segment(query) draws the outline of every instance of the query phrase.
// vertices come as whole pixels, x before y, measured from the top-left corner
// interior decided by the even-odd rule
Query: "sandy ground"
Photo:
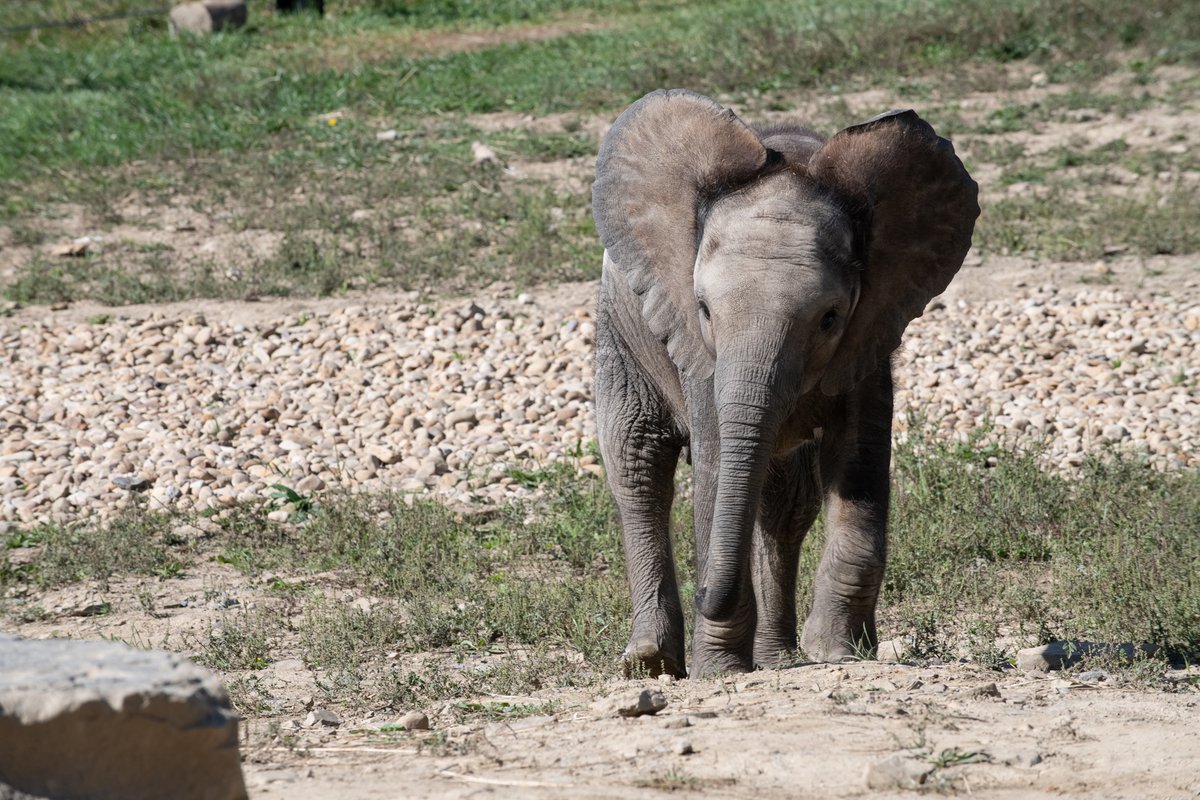
[[[389,734],[360,729],[339,730],[316,745],[294,749],[269,744],[247,747],[246,774],[255,796],[298,798],[636,797],[691,796],[764,798],[898,796],[921,791],[982,797],[1192,798],[1200,795],[1200,695],[1131,692],[1047,675],[1000,674],[965,665],[922,667],[868,662],[833,666],[814,665],[720,681],[686,681],[660,686],[669,703],[657,716],[624,719],[597,709],[588,696],[556,694],[557,714],[420,733]],[[600,694],[617,697],[637,693],[638,684],[614,684]],[[262,723],[253,723],[248,736],[255,742]]]

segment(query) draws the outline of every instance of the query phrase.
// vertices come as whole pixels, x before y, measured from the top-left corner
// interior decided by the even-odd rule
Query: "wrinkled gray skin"
[[[678,89],[649,94],[620,117],[601,147],[592,199],[598,230],[606,249],[597,314],[595,398],[600,444],[621,521],[635,616],[625,663],[657,673],[685,676],[684,614],[672,561],[669,522],[677,460],[684,451],[693,465],[697,580],[692,675],[769,667],[801,650],[811,659],[836,660],[876,645],[875,606],[885,567],[893,388],[889,359],[905,327],[948,282],[965,258],[978,209],[976,187],[947,143],[912,112],[890,113],[828,139],[796,126],[756,132],[708,98]],[[797,641],[796,580],[800,545],[824,502],[829,538],[817,572],[812,610]]]

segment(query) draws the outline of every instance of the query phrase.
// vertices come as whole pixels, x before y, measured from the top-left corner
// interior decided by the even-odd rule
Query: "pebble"
[[[926,779],[934,769],[933,765],[908,753],[897,753],[885,759],[868,765],[864,774],[864,783],[868,789],[881,791],[910,790],[920,789],[925,783]]]
[[[310,728],[319,726],[328,727],[336,727],[341,725],[341,718],[335,713],[323,708],[316,708],[309,712],[304,721],[303,725]]]
[[[630,718],[656,714],[668,706],[666,696],[661,691],[654,689],[643,689],[634,694],[622,694],[614,697],[602,698],[593,704],[593,709],[603,716],[617,716]]]
[[[411,711],[402,716],[399,724],[406,730],[430,730],[430,723],[428,717],[425,713],[418,711]]]
[[[577,454],[597,437],[590,396],[594,320],[589,308],[550,307],[531,290],[515,298],[503,291],[440,306],[420,303],[415,294],[387,305],[347,307],[247,324],[159,311],[141,320],[118,313],[104,327],[56,321],[55,316],[0,318],[0,408],[7,410],[0,432],[0,523],[37,524],[116,516],[133,491],[143,492],[151,509],[222,511],[242,502],[272,504],[276,483],[317,500],[323,491],[395,491],[441,499],[453,506],[497,505],[544,491],[511,479],[512,473],[566,461],[581,472],[603,475],[601,464]],[[1049,467],[1069,473],[1083,465],[1087,453],[1110,447],[1139,453],[1159,470],[1200,467],[1200,303],[1092,287],[1068,290],[1044,285],[1005,301],[936,303],[911,325],[897,357],[896,437],[905,438],[911,412],[951,440],[1039,446]],[[285,522],[294,516],[277,508],[270,517]]]

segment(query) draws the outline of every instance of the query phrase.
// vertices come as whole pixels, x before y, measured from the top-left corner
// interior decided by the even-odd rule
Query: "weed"
[[[195,660],[208,667],[223,671],[249,671],[265,669],[272,659],[271,655],[281,622],[276,616],[260,612],[243,612],[224,615],[219,622],[210,626],[205,637],[185,637],[185,645],[196,651]]]
[[[925,759],[937,769],[942,769],[966,764],[987,762],[991,759],[986,753],[978,751],[964,751],[957,748],[947,748],[936,754],[928,754]]]
[[[556,704],[552,701],[541,703],[514,703],[507,701],[464,701],[460,700],[449,703],[452,708],[468,718],[498,721],[516,719],[529,716],[552,714],[556,708]]]
[[[306,520],[315,507],[314,499],[310,496],[302,495],[293,489],[281,483],[271,484],[273,491],[271,498],[271,507],[276,508],[283,508],[290,512],[290,520],[294,522]]]
[[[170,516],[132,509],[102,527],[83,524],[38,527],[32,535],[44,546],[25,575],[41,586],[52,586],[87,579],[105,580],[118,573],[130,573],[153,576],[165,579],[179,576],[191,555],[186,544],[177,540],[171,530],[173,522]]]

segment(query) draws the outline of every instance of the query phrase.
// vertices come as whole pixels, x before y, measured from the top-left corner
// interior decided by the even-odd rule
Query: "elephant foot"
[[[681,651],[676,656],[672,651],[683,649],[664,646],[653,637],[638,637],[635,632],[623,654],[624,673],[627,678],[645,674],[653,678],[666,673],[680,679],[688,676]]]
[[[692,669],[692,677],[697,678],[712,678],[730,674],[740,674],[753,671],[754,667],[750,660],[742,656],[735,654],[721,652],[708,654],[696,654]]]
[[[794,635],[790,641],[755,642],[753,665],[758,669],[780,669],[797,664],[800,660]]]
[[[876,630],[873,615],[868,618],[849,620],[843,618],[835,620],[813,613],[806,622],[800,641],[800,648],[808,659],[821,662],[836,662],[844,660],[874,659],[877,642]]]

